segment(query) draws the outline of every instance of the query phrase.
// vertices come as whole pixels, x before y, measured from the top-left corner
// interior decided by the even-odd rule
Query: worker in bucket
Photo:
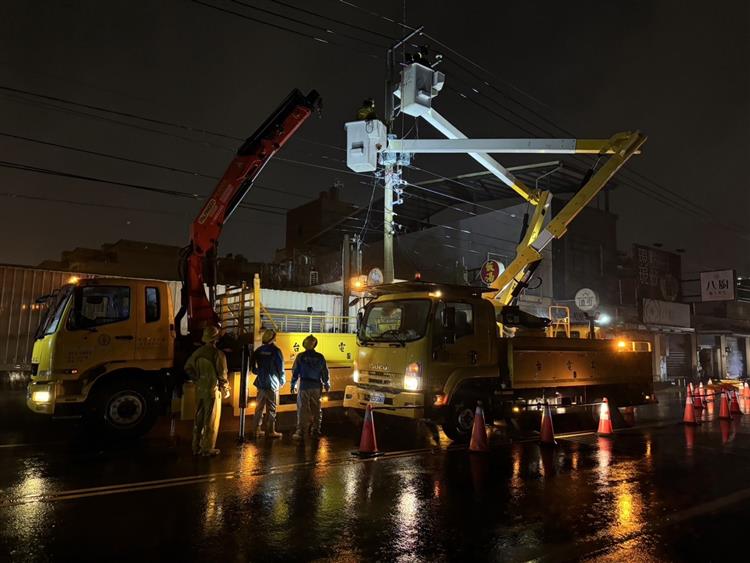
[[[302,440],[309,431],[315,438],[320,437],[322,420],[321,397],[324,389],[327,393],[330,389],[328,368],[324,356],[315,350],[318,342],[314,335],[309,335],[304,339],[303,344],[304,351],[296,357],[293,365],[291,387],[292,393],[296,392],[297,383],[299,380],[299,392],[297,398],[297,427],[292,439]]]
[[[251,370],[256,376],[254,384],[257,389],[256,406],[250,437],[258,437],[279,438],[283,435],[275,430],[275,424],[277,404],[277,391],[285,384],[284,363],[282,352],[275,344],[276,332],[269,328],[262,334],[262,345],[253,354]],[[265,424],[260,425],[265,410]]]
[[[220,336],[220,330],[215,326],[209,326],[204,329],[202,337],[203,345],[190,356],[185,365],[185,371],[195,383],[196,401],[196,410],[194,422],[192,449],[194,455],[213,456],[217,455],[221,452],[215,447],[220,423],[222,398],[230,398],[230,389],[227,382],[227,365],[225,353],[218,349],[216,344]]]

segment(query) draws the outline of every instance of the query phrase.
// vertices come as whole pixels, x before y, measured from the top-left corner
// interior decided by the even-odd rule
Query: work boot
[[[269,438],[275,439],[280,438],[283,436],[281,433],[276,431],[274,426],[273,425],[268,428],[268,429],[266,433],[266,437]]]
[[[216,456],[220,454],[220,450],[215,448],[210,450],[202,452],[201,455],[204,457],[212,457]]]

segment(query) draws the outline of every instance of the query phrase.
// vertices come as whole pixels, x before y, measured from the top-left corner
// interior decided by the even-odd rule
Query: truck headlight
[[[407,390],[414,391],[419,390],[421,383],[421,372],[420,365],[415,362],[408,365],[405,371],[403,387]]]
[[[49,403],[51,400],[51,395],[50,391],[44,390],[38,391],[32,391],[32,402],[39,403]]]

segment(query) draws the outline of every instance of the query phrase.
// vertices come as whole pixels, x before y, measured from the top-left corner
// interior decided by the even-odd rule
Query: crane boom
[[[274,155],[294,134],[302,124],[320,105],[320,97],[314,89],[306,96],[295,88],[280,105],[253,134],[244,142],[227,168],[221,179],[193,222],[190,231],[190,244],[186,247],[181,260],[181,276],[183,283],[180,309],[175,318],[175,325],[178,330],[183,317],[187,314],[189,333],[195,333],[207,325],[218,322],[218,317],[204,287],[215,284],[215,262],[220,234],[224,225],[250,189],[263,168]]]

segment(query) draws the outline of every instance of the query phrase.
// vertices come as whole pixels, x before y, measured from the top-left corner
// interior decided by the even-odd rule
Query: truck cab
[[[121,434],[139,434],[149,427],[166,402],[170,380],[173,373],[175,333],[173,321],[173,300],[168,284],[162,281],[97,278],[63,286],[50,300],[49,309],[37,332],[32,354],[32,379],[27,392],[27,405],[32,411],[57,417],[93,416]]]
[[[496,382],[501,380],[498,359],[498,329],[492,304],[481,296],[484,289],[417,282],[383,285],[376,288],[377,298],[368,305],[363,313],[357,337],[358,349],[354,376],[357,384],[346,387],[344,407],[363,409],[369,404],[395,416],[413,419],[428,418],[442,423],[450,437],[453,423],[447,407],[451,398],[469,393],[475,381],[489,378]]]

